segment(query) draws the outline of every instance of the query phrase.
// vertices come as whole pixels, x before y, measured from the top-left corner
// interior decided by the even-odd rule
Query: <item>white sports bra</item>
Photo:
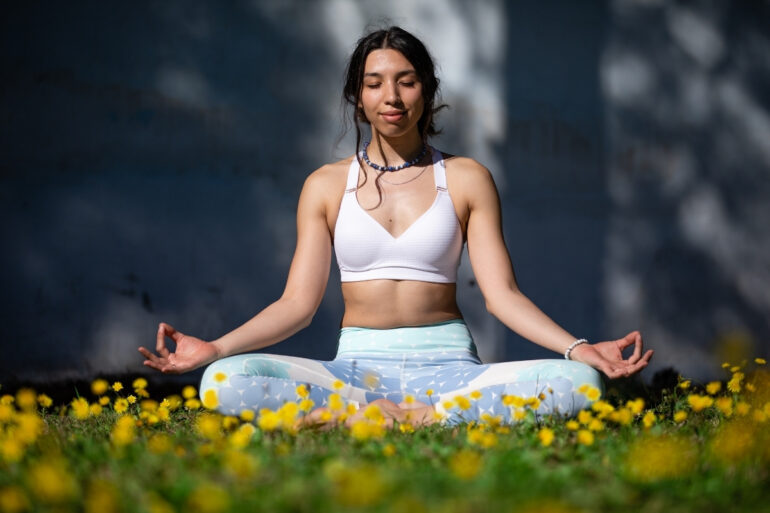
[[[356,193],[358,185],[359,169],[358,159],[353,157],[348,174],[346,188],[340,207],[335,227],[334,246],[342,282],[359,281],[379,279],[410,280],[443,283],[455,283],[463,244],[461,228],[447,187],[444,162],[441,153],[431,147],[436,195],[433,204],[398,237],[394,237],[359,205]]]

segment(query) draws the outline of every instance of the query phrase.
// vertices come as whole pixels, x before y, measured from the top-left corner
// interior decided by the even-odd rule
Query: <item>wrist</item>
[[[575,360],[575,351],[580,352],[582,346],[589,344],[586,338],[582,338],[574,341],[571,345],[567,347],[564,353],[565,359],[570,360]]]
[[[217,360],[228,356],[226,350],[223,346],[222,342],[218,339],[209,343],[214,348],[215,352],[215,359]]]

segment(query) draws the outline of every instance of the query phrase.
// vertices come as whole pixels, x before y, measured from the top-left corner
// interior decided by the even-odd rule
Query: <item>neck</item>
[[[415,130],[408,134],[395,138],[388,138],[376,132],[372,132],[372,137],[367,150],[369,157],[373,162],[380,161],[384,157],[388,165],[399,165],[412,159],[420,153],[424,144],[418,132]],[[377,162],[383,165],[384,162]]]

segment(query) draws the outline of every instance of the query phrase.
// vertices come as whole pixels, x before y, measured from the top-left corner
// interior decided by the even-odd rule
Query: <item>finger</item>
[[[157,359],[156,355],[145,348],[143,347],[139,347],[138,350],[145,358],[152,360]]]
[[[150,360],[146,360],[142,363],[146,366],[162,372],[162,366],[157,363]]]
[[[165,345],[165,336],[170,336],[168,331],[175,331],[173,327],[164,323],[160,323],[156,339],[156,350],[162,357],[167,358],[169,354],[169,352]]]

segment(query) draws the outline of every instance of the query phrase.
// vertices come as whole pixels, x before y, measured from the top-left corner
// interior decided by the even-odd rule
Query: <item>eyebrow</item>
[[[408,69],[410,70],[403,70],[396,73],[396,78],[400,78],[406,75],[412,74],[416,75],[416,71],[412,69]],[[383,77],[381,73],[373,72],[367,72],[369,73],[364,73],[364,78],[369,77],[374,77],[379,78]]]

